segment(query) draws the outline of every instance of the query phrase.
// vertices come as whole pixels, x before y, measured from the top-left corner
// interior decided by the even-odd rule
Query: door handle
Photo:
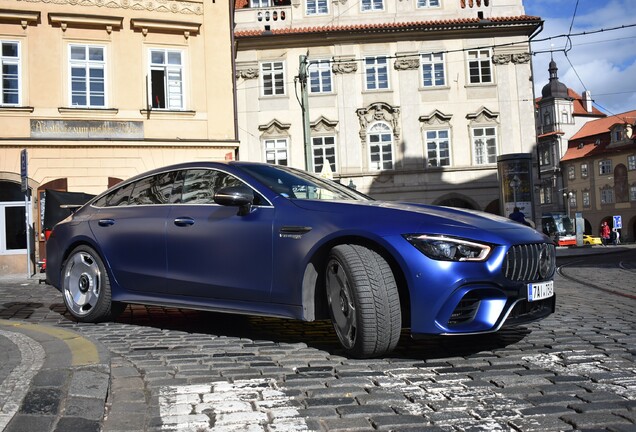
[[[195,221],[195,220],[189,217],[179,217],[174,219],[174,224],[181,227],[189,226],[194,225]]]
[[[115,220],[113,219],[101,219],[98,221],[98,225],[101,226],[105,227],[107,226],[111,226],[115,224]]]

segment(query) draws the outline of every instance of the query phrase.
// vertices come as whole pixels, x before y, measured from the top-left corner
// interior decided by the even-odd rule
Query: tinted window
[[[130,183],[110,193],[107,198],[106,206],[110,207],[115,206],[122,206],[127,205],[134,185],[134,183]]]
[[[228,186],[239,186],[244,184],[240,180],[226,173],[214,170],[188,170],[185,176],[183,185],[181,202],[187,204],[207,204],[214,203],[213,199],[215,192],[221,188]]]
[[[134,188],[129,203],[131,205],[165,204],[169,202],[171,195],[176,172],[168,172],[145,178],[135,182]]]

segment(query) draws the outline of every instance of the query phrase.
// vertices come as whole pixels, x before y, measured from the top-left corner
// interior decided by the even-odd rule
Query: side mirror
[[[239,207],[239,212],[237,213],[241,216],[248,214],[251,208],[251,206],[254,200],[254,193],[249,187],[243,186],[229,186],[219,189],[214,196],[214,202],[220,205]]]

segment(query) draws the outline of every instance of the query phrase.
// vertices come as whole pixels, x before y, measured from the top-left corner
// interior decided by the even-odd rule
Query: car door
[[[196,297],[248,301],[263,301],[269,298],[272,280],[272,227],[275,209],[256,193],[258,204],[268,204],[254,206],[248,214],[240,215],[237,207],[223,206],[214,203],[214,193],[222,187],[244,185],[241,180],[223,171],[214,169],[194,169],[183,172],[181,200],[172,206],[166,227],[167,277],[167,290],[170,294]]]
[[[92,219],[89,224],[105,259],[110,267],[116,282],[123,288],[130,291],[141,291],[151,293],[164,292],[166,267],[165,242],[165,225],[170,210],[169,199],[177,171],[173,171],[144,178],[117,189],[98,204],[104,206]]]

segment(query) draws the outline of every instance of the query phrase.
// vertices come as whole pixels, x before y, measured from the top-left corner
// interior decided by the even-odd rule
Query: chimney
[[[592,100],[591,93],[589,90],[585,90],[583,94],[583,103],[585,110],[589,113],[591,113],[593,109],[592,104]]]

